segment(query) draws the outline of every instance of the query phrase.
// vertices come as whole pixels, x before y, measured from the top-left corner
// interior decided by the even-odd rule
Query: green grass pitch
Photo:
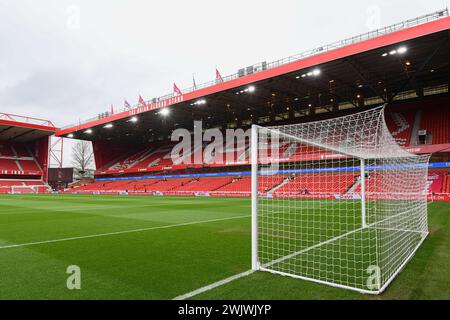
[[[122,196],[54,195],[1,195],[0,200],[0,299],[169,299],[249,269],[251,256],[250,243],[250,199]],[[449,203],[429,203],[429,221],[430,235],[411,261],[382,295],[372,296],[263,272],[258,272],[199,295],[194,299],[450,299],[450,251],[448,247],[450,240]],[[68,290],[66,286],[67,275],[66,270],[69,265],[78,265],[81,269],[81,290]]]

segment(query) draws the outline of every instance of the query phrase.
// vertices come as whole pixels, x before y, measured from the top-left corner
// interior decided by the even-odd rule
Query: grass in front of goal
[[[166,197],[56,195],[1,195],[0,203],[0,299],[169,299],[250,269],[250,199]],[[449,235],[449,204],[433,202],[430,206],[430,236],[410,263],[383,295],[374,298],[450,298],[448,265],[450,261],[448,249]],[[342,298],[361,299],[374,297],[304,281],[262,272],[258,272],[195,297],[209,299],[314,299],[319,298],[338,299]],[[66,270],[71,264],[81,267],[81,290],[68,290],[66,286],[67,276]]]

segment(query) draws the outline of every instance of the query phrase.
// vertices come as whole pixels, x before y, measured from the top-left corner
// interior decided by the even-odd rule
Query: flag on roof
[[[179,89],[175,83],[173,83],[173,92],[177,94],[178,95],[182,95],[182,93],[180,89]]]
[[[146,104],[144,100],[141,96],[140,94],[139,97],[139,103],[143,105],[144,106],[146,106]]]
[[[220,73],[218,69],[216,67],[216,79],[218,82],[222,82],[224,81],[223,78]]]

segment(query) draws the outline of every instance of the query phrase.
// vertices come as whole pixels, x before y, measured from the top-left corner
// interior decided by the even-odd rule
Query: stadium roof
[[[12,114],[0,113],[0,141],[7,141],[28,142],[33,141],[46,136],[51,136],[58,130],[51,121],[42,119],[21,116]]]
[[[265,62],[242,69],[238,73],[214,82],[183,90],[181,95],[169,95],[149,101],[142,105],[111,115],[100,117],[67,127],[57,132],[57,136],[89,140],[112,140],[116,142],[141,143],[166,138],[174,128],[192,129],[194,120],[203,120],[204,127],[227,127],[232,123],[241,128],[251,122],[262,124],[280,120],[288,120],[303,116],[392,102],[402,95],[420,97],[427,94],[448,92],[450,80],[450,32],[450,19],[448,9],[410,20],[284,59],[269,63]],[[170,114],[164,115],[163,110],[170,110]]]

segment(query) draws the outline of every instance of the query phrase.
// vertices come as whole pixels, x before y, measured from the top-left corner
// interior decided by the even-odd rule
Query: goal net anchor
[[[384,106],[350,115],[326,120],[292,125],[268,127],[252,126],[251,149],[252,163],[252,271],[260,270],[371,294],[378,294],[384,291],[412,257],[428,234],[426,192],[428,163],[430,155],[414,155],[400,147],[390,133],[384,119]],[[273,144],[277,147],[278,157],[274,156]],[[267,165],[273,169],[264,170]]]

